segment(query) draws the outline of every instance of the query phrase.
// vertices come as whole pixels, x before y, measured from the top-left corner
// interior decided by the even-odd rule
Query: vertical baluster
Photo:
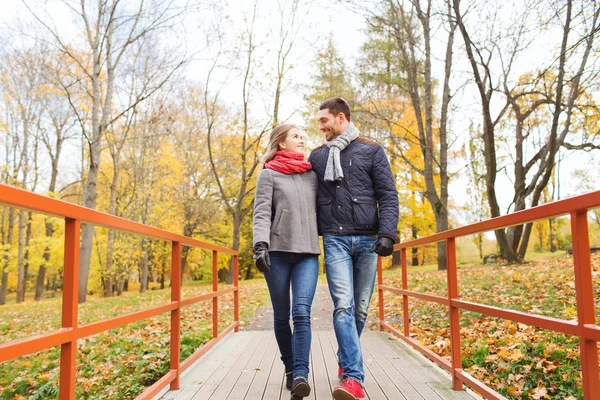
[[[239,261],[237,253],[234,257],[234,275],[233,284],[236,289],[234,292],[234,322],[237,323],[235,328],[235,332],[239,332]]]
[[[170,371],[176,371],[176,379],[170,383],[170,390],[178,390],[180,387],[180,332],[181,310],[180,306],[181,294],[181,242],[172,242],[172,259],[171,282],[171,302],[177,302],[177,308],[171,311],[171,338],[170,343],[171,347],[170,352]]]
[[[382,332],[384,329],[383,324],[385,320],[384,313],[384,296],[383,289],[380,288],[383,284],[382,267],[382,257],[378,256],[377,264],[377,268],[378,298],[380,329]]]
[[[403,316],[404,334],[406,337],[410,337],[409,330],[409,320],[410,322],[409,313],[409,300],[407,295],[403,295]],[[401,256],[402,278],[402,290],[408,290],[407,264],[407,259],[406,248],[401,248]]]
[[[213,292],[218,291],[218,252],[215,250],[213,250],[212,269],[212,284]],[[219,331],[218,301],[218,297],[214,296],[213,299],[213,338],[218,337]]]
[[[599,366],[597,341],[585,338],[582,327],[586,324],[595,324],[595,312],[594,295],[590,256],[590,252],[588,231],[587,210],[571,212],[571,221],[573,256],[578,320],[580,331],[580,351],[584,397],[585,399],[596,400],[600,399],[600,383],[598,370]]]
[[[456,263],[456,249],[455,238],[448,238],[446,242],[447,277],[449,306],[450,330],[451,352],[451,358],[453,373],[452,372],[453,389],[458,390],[463,390],[463,386],[462,381],[457,377],[457,372],[462,369],[462,365],[460,335],[460,316],[459,309],[451,304],[453,299],[458,299],[457,264]]]
[[[62,328],[68,328],[72,329],[71,340],[61,346],[60,367],[60,400],[75,400],[77,340],[78,312],[78,290],[80,247],[80,221],[69,218],[65,218],[64,270],[63,287],[62,310]]]

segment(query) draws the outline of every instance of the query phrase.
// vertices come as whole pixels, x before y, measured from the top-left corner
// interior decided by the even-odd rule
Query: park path
[[[327,284],[320,284],[317,287],[311,310],[311,328],[315,331],[326,331],[333,330],[333,302],[331,298]],[[265,306],[260,308],[254,316],[249,318],[248,324],[241,327],[241,330],[248,331],[256,331],[273,330],[273,311],[270,299]],[[365,329],[378,329],[378,324],[377,317],[374,312],[376,304],[372,301],[367,322]],[[377,296],[375,290],[373,297]]]
[[[332,320],[333,310],[333,303],[330,296],[327,284],[318,284],[317,287],[311,310],[311,326],[313,330],[333,330]],[[268,304],[258,310],[254,317],[249,318],[249,323],[245,326],[241,327],[241,330],[248,331],[269,331],[273,330],[273,309],[269,299]]]

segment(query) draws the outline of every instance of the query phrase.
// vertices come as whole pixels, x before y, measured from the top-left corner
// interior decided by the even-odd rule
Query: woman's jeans
[[[378,255],[370,250],[377,239],[372,236],[332,236],[324,236],[323,240],[325,256],[326,271],[329,289],[334,303],[334,310],[333,323],[338,345],[338,362],[344,373],[344,378],[350,377],[362,384],[365,378],[360,337],[366,322],[369,306],[375,283]]]
[[[270,252],[271,268],[265,276],[269,290],[274,313],[274,331],[286,372],[293,371],[293,378],[302,377],[308,380],[310,350],[311,344],[311,307],[315,293],[319,268],[317,255],[285,252]],[[290,312],[290,283],[292,291],[291,308],[294,327],[293,334],[289,324]]]

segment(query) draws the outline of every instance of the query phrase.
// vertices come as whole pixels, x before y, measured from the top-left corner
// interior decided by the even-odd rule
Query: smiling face
[[[287,133],[285,140],[279,143],[279,150],[293,151],[294,152],[304,154],[304,137],[302,133],[296,128],[291,128]]]
[[[346,128],[349,124],[344,114],[340,112],[337,116],[333,115],[328,108],[324,109],[318,111],[317,119],[319,124],[319,129],[324,133],[326,141],[330,141],[334,138],[340,135]]]

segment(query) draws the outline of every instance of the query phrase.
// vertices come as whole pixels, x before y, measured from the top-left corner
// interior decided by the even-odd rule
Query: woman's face
[[[299,153],[304,154],[304,136],[297,128],[293,128],[289,130],[285,139],[283,142],[279,143],[279,150],[293,151]]]

